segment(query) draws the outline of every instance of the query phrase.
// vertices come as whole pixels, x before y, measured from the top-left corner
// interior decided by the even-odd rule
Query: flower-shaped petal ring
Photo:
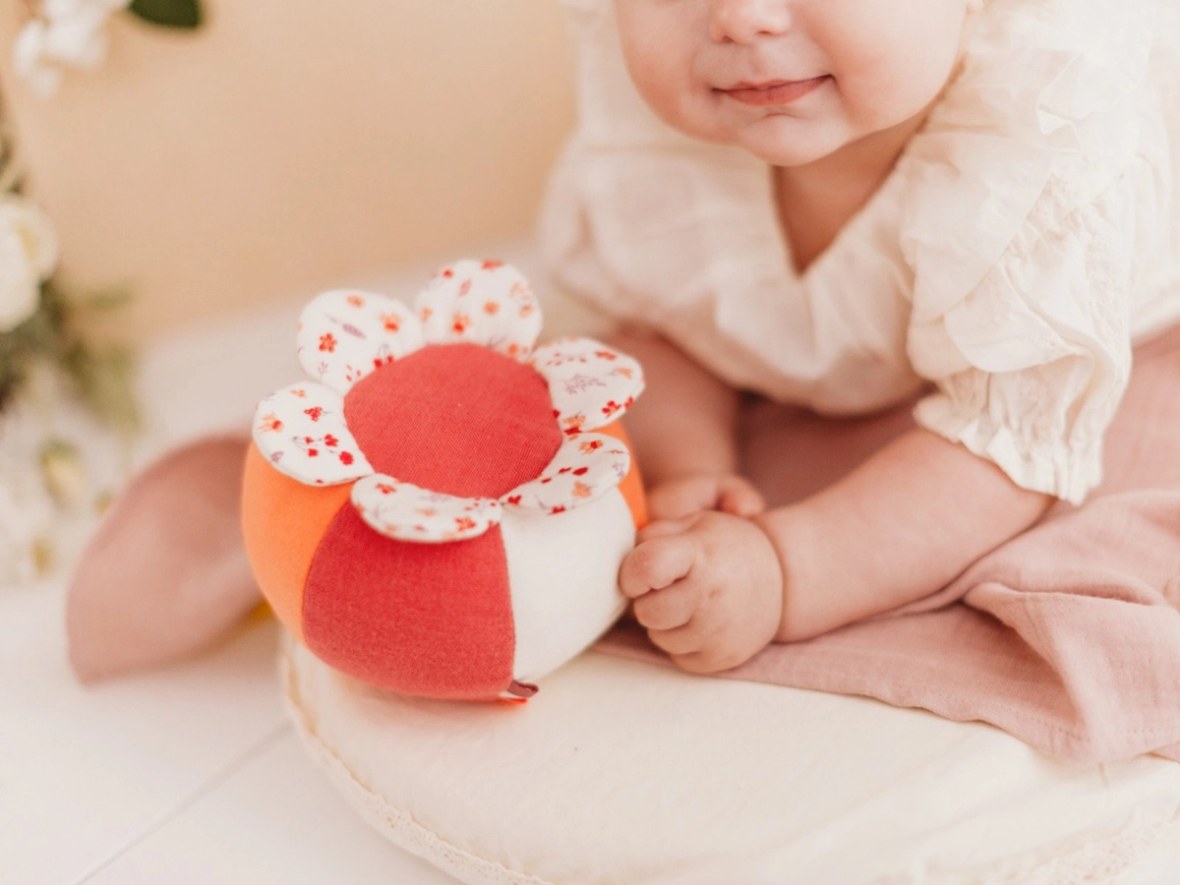
[[[365,523],[381,534],[399,540],[441,543],[477,537],[499,522],[505,510],[553,515],[594,500],[621,483],[631,466],[628,448],[613,436],[588,432],[621,418],[643,389],[643,375],[636,361],[591,338],[564,338],[533,350],[541,325],[541,313],[526,279],[514,268],[501,262],[464,260],[442,269],[416,299],[414,309],[384,295],[348,290],[327,291],[308,304],[301,314],[297,342],[300,364],[316,381],[293,384],[264,399],[256,411],[253,436],[258,447],[274,468],[305,485],[323,486],[353,483],[350,500]],[[556,422],[565,439],[542,472],[498,498],[463,497],[430,490],[376,470],[358,444],[345,419],[347,394],[358,382],[376,372],[396,371],[398,361],[423,349],[454,344],[478,344],[536,371],[546,383]]]

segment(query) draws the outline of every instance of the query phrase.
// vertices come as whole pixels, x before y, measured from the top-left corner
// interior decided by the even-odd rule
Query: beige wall
[[[347,277],[361,277],[407,258],[437,255],[530,228],[547,170],[571,121],[569,53],[556,0],[203,0],[209,18],[205,30],[181,36],[118,15],[107,62],[97,74],[72,74],[53,99],[39,99],[14,80],[8,60],[23,3],[0,3],[0,43],[5,65],[0,84],[9,103],[35,194],[54,219],[64,245],[63,279],[76,287],[128,282],[139,299],[129,318],[133,335],[169,328],[239,305],[313,291]]]

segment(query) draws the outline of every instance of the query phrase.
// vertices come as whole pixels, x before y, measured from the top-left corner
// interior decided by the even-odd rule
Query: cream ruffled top
[[[1129,379],[1132,343],[1180,320],[1180,203],[1174,178],[1180,143],[1180,60],[1167,53],[1180,44],[1180,11],[1172,0],[989,0],[972,31],[959,72],[882,187],[803,274],[796,274],[779,224],[770,169],[742,149],[698,143],[665,126],[646,108],[626,76],[609,0],[568,0],[580,46],[580,123],[554,178],[542,223],[542,244],[558,282],[618,319],[654,327],[732,385],[833,414],[863,413],[889,406],[932,384],[915,411],[918,423],[996,463],[1020,486],[1078,502],[1100,481],[1103,436]]]

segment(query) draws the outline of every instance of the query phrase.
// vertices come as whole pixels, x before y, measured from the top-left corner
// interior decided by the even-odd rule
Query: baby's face
[[[626,63],[637,88],[657,115],[676,129],[711,142],[739,145],[772,165],[799,166],[825,157],[845,146],[912,121],[925,111],[949,79],[960,49],[970,0],[614,0]]]

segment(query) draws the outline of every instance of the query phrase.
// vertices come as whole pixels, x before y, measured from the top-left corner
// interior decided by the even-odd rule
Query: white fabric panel
[[[625,608],[625,600],[617,588],[617,571],[623,557],[634,545],[635,531],[630,512],[620,492],[614,488],[592,502],[556,515],[537,515],[506,509],[500,523],[507,561],[516,634],[514,678],[527,683],[542,677],[586,648],[611,626]]]

